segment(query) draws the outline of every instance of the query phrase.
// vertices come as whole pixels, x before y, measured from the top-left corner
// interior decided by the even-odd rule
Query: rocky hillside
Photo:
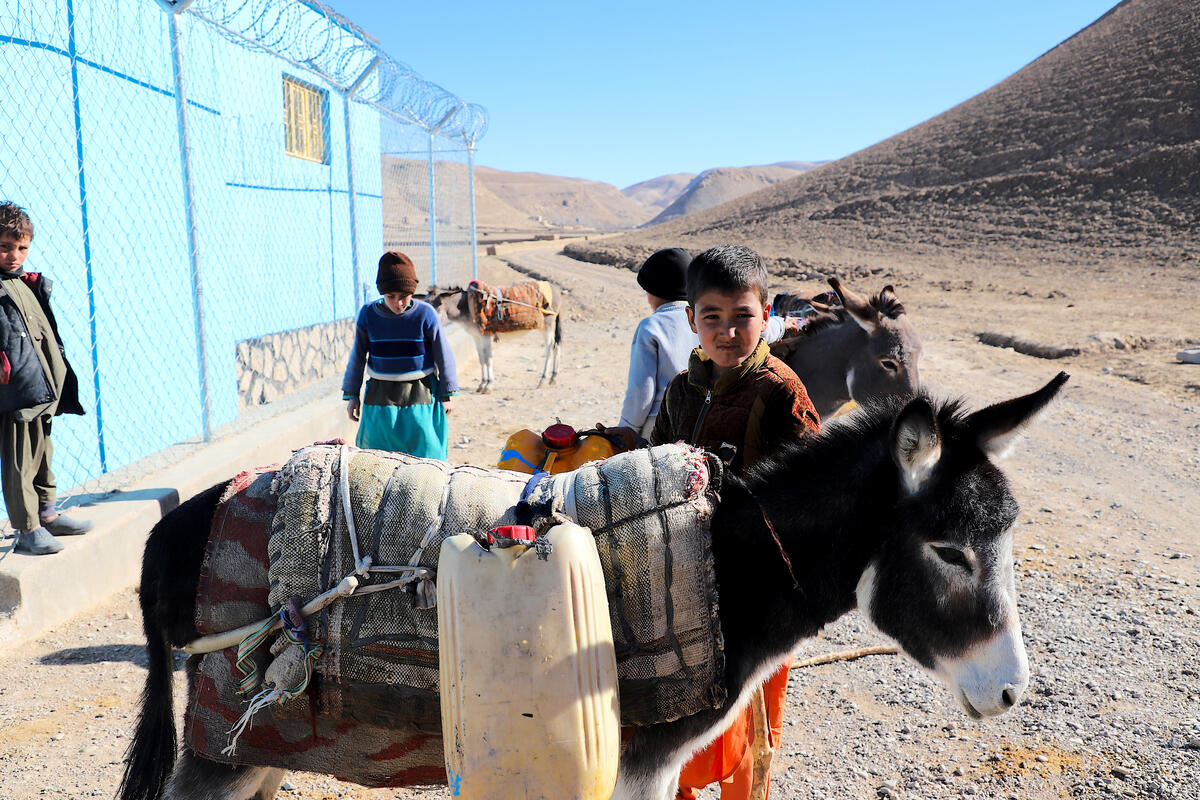
[[[1163,265],[1196,268],[1200,205],[1200,7],[1192,0],[1125,0],[1092,24],[992,88],[930,120],[867,149],[735,201],[604,243],[606,253],[590,252],[589,258],[635,261],[657,245],[668,244],[697,248],[720,241],[744,241],[759,247],[779,264],[830,263],[837,253],[960,249],[985,259],[996,246],[1106,254],[1150,253]]]
[[[655,225],[676,218],[708,209],[784,180],[795,177],[798,171],[806,171],[818,165],[814,162],[783,162],[773,165],[732,168],[717,168],[706,170],[691,179],[672,201],[654,218],[646,225]]]
[[[386,239],[390,242],[403,242],[415,235],[419,238],[428,230],[428,167],[426,161],[399,158],[385,155],[383,159],[383,210]],[[481,231],[504,230],[531,230],[547,227],[540,224],[528,213],[511,205],[495,194],[487,184],[477,179],[475,191],[477,225]],[[469,213],[466,188],[467,172],[465,163],[441,161],[436,164],[436,177],[442,188],[440,205],[453,203],[453,208],[439,207],[439,216],[444,217],[450,212],[462,219]]]
[[[589,228],[599,230],[620,230],[635,227],[654,215],[654,209],[627,197],[612,185],[595,181],[525,172],[510,172],[484,167],[475,167],[477,185],[484,186],[507,204],[547,226],[569,228]]]
[[[662,210],[672,204],[696,176],[694,173],[680,173],[662,176],[634,184],[621,190],[623,195],[644,205],[655,209]]]

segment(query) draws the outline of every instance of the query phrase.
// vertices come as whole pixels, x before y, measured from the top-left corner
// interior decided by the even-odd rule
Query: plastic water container
[[[521,472],[532,473],[536,470],[552,473],[571,471],[588,462],[607,458],[615,454],[616,450],[611,442],[602,435],[596,434],[581,436],[569,425],[559,423],[549,427],[540,434],[524,429],[512,434],[506,442],[498,464],[500,468]]]
[[[483,549],[471,535],[459,534],[442,541],[437,580],[441,710],[447,772],[452,796],[477,800],[553,800],[609,798],[615,786],[619,749],[619,715],[616,662],[602,570],[591,531],[573,524],[559,524],[546,535],[554,550],[545,561],[532,549],[533,529],[520,525],[493,531],[530,542]]]

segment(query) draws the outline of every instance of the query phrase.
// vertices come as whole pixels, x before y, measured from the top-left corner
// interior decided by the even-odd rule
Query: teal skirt
[[[359,448],[400,452],[420,457],[448,460],[448,434],[445,409],[438,396],[436,379],[432,375],[409,381],[392,381],[368,379],[364,395],[356,443]]]

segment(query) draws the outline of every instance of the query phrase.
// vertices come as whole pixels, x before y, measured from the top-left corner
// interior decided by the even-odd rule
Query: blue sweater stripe
[[[343,393],[349,396],[358,396],[366,365],[377,375],[398,375],[436,369],[441,394],[451,394],[458,391],[457,373],[452,352],[444,336],[435,310],[424,301],[415,300],[405,312],[396,316],[383,309],[379,302],[368,303],[360,310],[357,318],[355,342],[350,355],[343,381]]]

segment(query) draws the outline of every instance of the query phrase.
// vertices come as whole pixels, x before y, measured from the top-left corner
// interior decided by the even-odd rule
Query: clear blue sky
[[[388,53],[453,93],[490,110],[490,130],[479,145],[477,162],[486,166],[600,180],[621,187],[663,174],[794,160],[837,159],[919,123],[992,86],[1103,15],[1117,0],[803,0],[735,3],[610,0],[606,2],[393,2],[389,0],[324,0],[329,5],[374,35]]]

